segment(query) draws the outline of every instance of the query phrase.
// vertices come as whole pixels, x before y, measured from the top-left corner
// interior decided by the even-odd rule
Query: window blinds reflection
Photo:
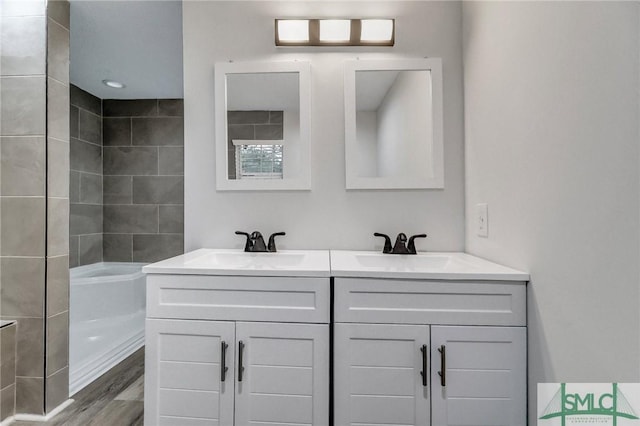
[[[242,145],[236,145],[236,179],[283,179],[283,145],[277,145],[244,144]]]

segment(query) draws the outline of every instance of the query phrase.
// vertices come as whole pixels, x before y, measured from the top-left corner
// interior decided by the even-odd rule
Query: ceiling
[[[71,0],[70,82],[102,99],[183,98],[182,24],[182,1],[169,0],[155,1],[150,0],[136,1]],[[101,82],[106,79],[118,81],[127,85],[124,89],[109,88]]]

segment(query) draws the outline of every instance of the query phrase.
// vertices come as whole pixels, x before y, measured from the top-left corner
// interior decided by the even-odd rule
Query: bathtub
[[[105,262],[73,268],[70,274],[69,391],[71,396],[89,384],[125,358],[144,345],[144,340],[146,279],[141,270],[143,263],[117,263]]]

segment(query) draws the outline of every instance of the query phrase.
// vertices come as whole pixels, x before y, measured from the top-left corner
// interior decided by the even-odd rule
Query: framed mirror
[[[423,189],[444,188],[442,63],[439,58],[422,59],[380,60],[358,60],[345,62],[345,131],[346,189]]]
[[[296,62],[217,63],[215,69],[216,185],[217,190],[310,190],[310,63]]]

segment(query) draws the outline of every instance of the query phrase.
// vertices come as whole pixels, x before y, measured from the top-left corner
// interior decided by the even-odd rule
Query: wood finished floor
[[[13,423],[14,426],[143,426],[143,419],[144,347],[123,361],[107,373],[73,396],[74,402],[68,407],[48,422],[30,422],[18,421]]]

